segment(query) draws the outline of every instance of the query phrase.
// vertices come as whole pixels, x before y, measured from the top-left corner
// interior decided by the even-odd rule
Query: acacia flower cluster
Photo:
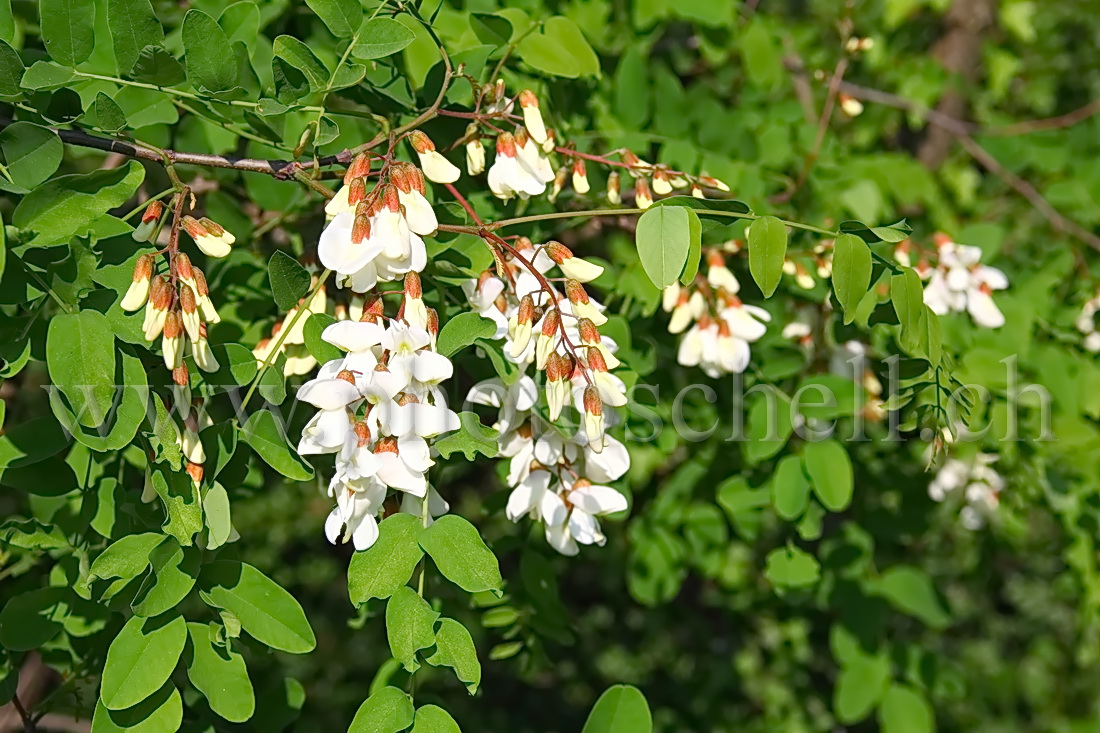
[[[944,234],[938,233],[934,239],[937,251],[937,265],[933,267],[923,260],[915,267],[923,279],[929,280],[924,292],[925,303],[938,315],[944,315],[950,312],[968,312],[977,325],[988,328],[998,328],[1004,325],[1005,319],[992,297],[992,291],[1006,289],[1009,283],[1006,276],[1001,270],[981,263],[982,250],[975,246],[957,244]],[[908,259],[908,247],[898,247],[899,261],[906,263]]]
[[[724,248],[711,248],[705,253],[706,273],[699,273],[691,284],[685,286],[675,283],[665,289],[662,298],[662,309],[671,314],[668,329],[671,334],[683,334],[677,353],[677,362],[683,366],[699,366],[710,378],[718,378],[724,374],[745,372],[751,357],[750,344],[761,339],[772,316],[762,308],[744,303],[737,295],[741,285],[726,263],[726,255],[738,251],[737,244],[731,242]]]
[[[321,365],[317,376],[302,385],[297,397],[319,409],[304,429],[297,451],[303,455],[336,453],[336,468],[328,489],[336,504],[325,523],[325,534],[332,543],[351,541],[358,551],[370,547],[378,537],[377,516],[381,513],[390,488],[407,497],[428,498],[427,470],[434,464],[429,441],[459,427],[458,417],[447,406],[440,384],[452,375],[451,361],[434,350],[439,324],[435,310],[424,307],[419,276],[412,271],[405,276],[402,303],[396,317],[386,318],[382,298],[371,297],[359,321],[344,320],[327,326],[321,338],[346,352],[346,356]],[[429,498],[429,510],[438,515],[448,508],[436,493]],[[421,513],[418,501],[402,501],[402,510]]]
[[[996,510],[999,504],[999,496],[1005,486],[1004,478],[990,466],[998,460],[998,455],[979,453],[971,460],[948,458],[929,485],[928,494],[935,502],[941,502],[950,496],[961,492],[966,504],[960,509],[960,521],[969,530],[979,530]]]

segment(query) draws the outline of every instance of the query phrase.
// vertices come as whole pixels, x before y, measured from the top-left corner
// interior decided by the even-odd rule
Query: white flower
[[[1004,480],[991,466],[999,457],[995,455],[982,453],[977,455],[970,461],[965,461],[954,458],[948,458],[928,486],[929,497],[938,502],[944,501],[948,496],[956,493],[961,494],[966,503],[960,512],[960,519],[966,529],[975,530],[981,528],[985,523],[986,519],[995,512],[999,504],[999,496],[1006,486]]]
[[[1082,310],[1075,322],[1076,327],[1084,336],[1083,344],[1085,349],[1094,353],[1100,351],[1100,333],[1097,329],[1095,316],[1100,309],[1100,294],[1089,300],[1083,305]]]
[[[499,198],[506,200],[517,196],[524,199],[534,195],[540,195],[545,192],[547,182],[554,179],[552,170],[549,179],[544,179],[529,163],[530,154],[525,152],[521,159],[520,153],[522,149],[517,146],[515,138],[511,133],[503,132],[498,137],[496,145],[496,157],[488,173],[488,183],[493,194]]]
[[[585,479],[578,479],[564,497],[572,508],[565,516],[557,509],[546,517],[546,536],[549,543],[562,554],[575,555],[578,551],[577,544],[592,544],[603,545],[607,539],[602,532],[597,517],[627,510],[627,501],[623,495],[611,487],[592,484]]]
[[[416,130],[409,134],[409,141],[420,159],[420,166],[423,170],[426,178],[436,183],[452,183],[459,179],[461,171],[437,151],[433,142],[422,131]]]
[[[942,237],[937,242],[939,257],[938,267],[931,273],[930,281],[925,288],[925,303],[938,315],[967,310],[977,325],[989,328],[998,328],[1004,325],[1005,318],[992,299],[992,291],[1008,288],[1008,281],[1002,270],[980,264],[981,250],[977,247],[957,244]]]

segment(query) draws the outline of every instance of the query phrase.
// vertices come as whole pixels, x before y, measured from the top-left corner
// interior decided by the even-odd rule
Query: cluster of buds
[[[729,186],[718,179],[705,175],[694,176],[670,169],[667,165],[649,163],[641,159],[629,149],[619,151],[622,166],[634,180],[633,193],[635,207],[647,210],[653,203],[656,196],[663,196],[671,194],[678,190],[690,189],[691,195],[697,198],[705,198],[705,190],[710,189],[725,193],[730,191]],[[623,201],[622,178],[616,171],[608,176],[607,197],[610,203],[617,205]]]
[[[306,424],[297,450],[302,454],[336,453],[336,469],[328,489],[336,504],[325,525],[326,536],[332,543],[352,541],[357,551],[369,548],[378,537],[377,516],[382,513],[390,488],[401,494],[400,510],[421,514],[423,500],[433,516],[447,512],[447,504],[428,485],[426,473],[433,463],[429,441],[460,426],[457,415],[448,408],[440,385],[453,374],[451,362],[434,349],[440,325],[436,312],[423,304],[420,278],[412,271],[405,276],[403,300],[395,318],[386,318],[381,297],[369,298],[358,321],[342,320],[327,327],[321,337],[347,354],[321,366],[317,377],[303,384],[297,397],[319,408],[317,414]]]
[[[380,170],[378,184],[368,191],[367,175],[370,169],[369,157],[362,153],[352,163],[345,177],[345,184],[325,209],[332,218],[322,233],[318,246],[318,257],[323,265],[337,274],[337,285],[350,287],[355,292],[364,293],[374,288],[378,282],[395,280],[410,272],[419,272],[426,266],[427,256],[423,236],[433,235],[438,226],[436,215],[425,195],[425,172],[410,163],[392,162]],[[422,132],[409,139],[431,142]],[[434,160],[429,154],[439,155],[433,147],[421,159]]]
[[[219,366],[211,351],[207,339],[207,325],[220,322],[220,318],[210,298],[208,286],[203,272],[192,264],[186,254],[179,253],[172,257],[167,274],[154,274],[157,261],[154,254],[140,255],[136,263],[131,284],[121,301],[120,308],[132,312],[145,307],[143,329],[146,340],[151,342],[161,336],[165,365],[176,374],[180,369],[186,383],[186,367],[183,361],[185,338],[190,345],[196,366],[204,371],[215,371]]]
[[[979,529],[994,515],[999,504],[999,497],[1005,486],[1005,480],[991,465],[998,460],[999,455],[980,453],[969,460],[948,458],[929,485],[929,497],[940,503],[952,495],[961,494],[965,503],[960,512],[960,520],[965,528],[972,531]]]
[[[601,266],[574,255],[568,247],[557,242],[549,242],[536,248],[526,237],[519,237],[498,263],[497,273],[485,270],[478,279],[467,281],[463,287],[474,310],[497,325],[495,338],[504,340],[503,352],[507,358],[525,368],[532,364],[545,374],[550,420],[556,420],[572,394],[582,416],[588,443],[596,453],[603,449],[605,437],[604,405],[618,407],[626,404],[625,385],[609,371],[620,365],[614,354],[618,347],[612,339],[600,333],[599,327],[607,322],[603,306],[589,295],[583,283],[596,279],[604,272]],[[544,275],[556,266],[565,278],[564,289],[559,291]]]
[[[789,255],[783,262],[783,274],[793,278],[796,286],[803,290],[812,290],[817,284],[818,280],[828,280],[832,273],[832,258],[833,240],[826,240],[817,244],[811,254],[799,257]]]
[[[727,373],[741,373],[748,367],[751,355],[750,344],[761,338],[766,331],[766,324],[772,317],[765,309],[743,303],[737,294],[740,288],[737,278],[727,265],[725,255],[739,251],[740,243],[730,242],[721,249],[711,249],[706,252],[706,274],[700,272],[689,286],[675,283],[665,289],[662,298],[662,309],[671,314],[668,329],[671,334],[684,333],[678,349],[677,360],[683,366],[700,366],[709,377],[716,378]]]

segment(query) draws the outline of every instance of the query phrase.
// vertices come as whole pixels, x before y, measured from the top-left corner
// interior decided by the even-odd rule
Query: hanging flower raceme
[[[969,460],[948,458],[929,485],[928,494],[934,501],[941,502],[952,496],[961,494],[965,503],[960,512],[960,520],[966,529],[979,530],[995,512],[999,504],[999,496],[1005,486],[1004,478],[991,467],[999,459],[997,455],[981,453]]]
[[[406,277],[401,316],[384,325],[383,302],[376,297],[363,309],[360,321],[342,321],[329,325],[322,333],[322,339],[346,352],[346,356],[323,365],[315,378],[302,385],[298,397],[319,409],[316,415],[307,423],[297,450],[303,454],[336,453],[336,468],[329,485],[329,494],[337,503],[325,523],[326,536],[333,543],[351,541],[358,551],[371,546],[378,536],[377,518],[391,489],[420,500],[427,498],[433,516],[446,512],[446,504],[438,495],[430,496],[426,473],[433,464],[430,441],[459,427],[458,416],[448,408],[439,384],[452,376],[451,361],[434,351],[434,334],[439,324],[433,310],[423,307],[420,279],[412,272]],[[402,509],[420,512],[419,503],[400,502]]]
[[[944,234],[938,234],[935,239],[938,252],[938,265],[934,268],[920,268],[921,276],[930,279],[924,290],[925,303],[937,314],[967,311],[978,325],[989,328],[1000,328],[1006,320],[991,296],[993,291],[1007,288],[1009,283],[1003,272],[996,268],[981,264],[981,248],[957,244]]]

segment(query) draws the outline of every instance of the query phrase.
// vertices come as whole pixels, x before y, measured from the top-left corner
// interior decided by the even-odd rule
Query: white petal
[[[506,508],[506,516],[513,521],[517,521],[528,513],[535,507],[539,505],[549,485],[551,474],[547,471],[539,470],[533,472],[514,489],[509,496]]]
[[[539,513],[545,523],[549,526],[559,526],[565,523],[568,515],[568,510],[560,496],[552,490],[548,490],[542,494],[539,504]]]
[[[321,336],[323,340],[347,352],[364,352],[371,348],[380,344],[385,333],[385,328],[379,324],[360,321],[338,321],[325,328]]]
[[[297,394],[298,399],[308,402],[323,410],[334,410],[341,409],[360,398],[360,393],[355,385],[342,379],[313,379],[302,385]]]
[[[980,291],[974,290],[968,295],[967,308],[971,316],[978,325],[988,328],[999,328],[1005,324],[1005,318],[994,302],[991,296]]]
[[[548,543],[556,550],[560,553],[567,556],[573,556],[577,554],[579,549],[573,538],[570,534],[567,526],[563,524],[559,526],[552,526],[548,525],[546,528],[546,538]]]
[[[568,498],[571,504],[592,515],[615,513],[627,509],[628,504],[626,498],[619,492],[611,487],[599,485],[592,485],[581,488],[575,489],[569,493]]]

